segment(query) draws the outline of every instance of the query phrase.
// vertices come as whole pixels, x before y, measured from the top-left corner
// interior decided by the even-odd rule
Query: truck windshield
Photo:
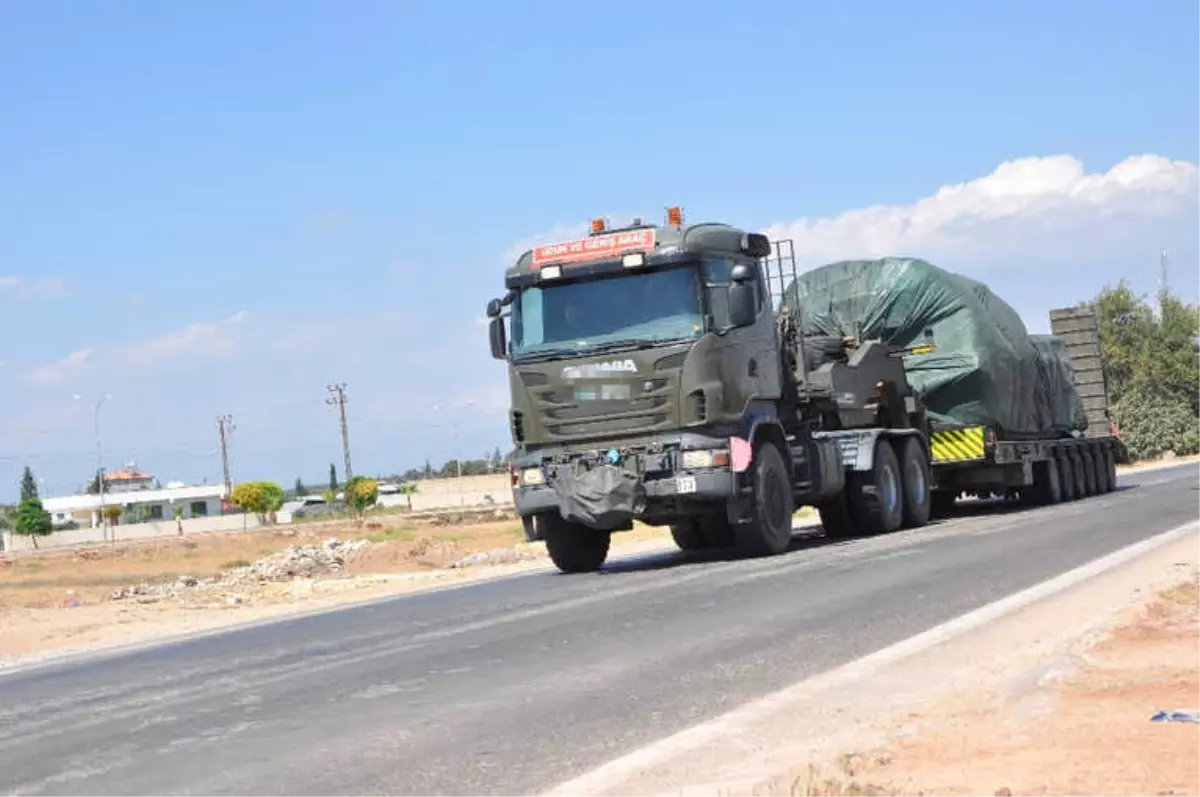
[[[703,318],[697,273],[694,266],[661,271],[636,273],[581,282],[529,287],[522,291],[514,304],[511,323],[512,337],[511,356],[515,358],[548,354],[574,354],[622,343],[651,343],[697,337],[703,333]]]

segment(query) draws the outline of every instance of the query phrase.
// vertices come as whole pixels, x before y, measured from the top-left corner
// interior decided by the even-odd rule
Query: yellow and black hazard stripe
[[[931,453],[933,462],[957,462],[979,460],[986,458],[985,441],[985,427],[977,426],[932,432],[930,440]]]

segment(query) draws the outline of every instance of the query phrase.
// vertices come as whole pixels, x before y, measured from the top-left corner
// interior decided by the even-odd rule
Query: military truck
[[[983,284],[916,258],[893,258],[836,262],[808,271],[785,289],[787,302],[798,310],[804,335],[837,335],[852,330],[902,346],[934,333],[941,343],[936,354],[911,362],[907,372],[910,384],[925,406],[929,424],[934,516],[946,514],[959,497],[1016,499],[1028,504],[1050,504],[1112,491],[1116,480],[1115,465],[1128,457],[1110,419],[1098,328],[1094,311],[1087,306],[1050,311],[1051,335],[1029,335],[1017,312]]]
[[[634,521],[668,527],[684,551],[729,546],[748,556],[778,555],[789,548],[795,509],[816,506],[828,534],[880,533],[928,523],[931,499],[926,416],[905,375],[905,358],[934,349],[928,341],[903,349],[861,336],[806,336],[782,293],[787,278],[797,278],[793,245],[722,223],[684,224],[682,211],[669,207],[665,225],[634,223],[616,230],[596,218],[587,237],[536,247],[523,253],[505,273],[505,295],[487,304],[492,357],[507,361],[511,394],[510,424],[516,453],[512,467],[513,500],[529,541],[544,539],[553,562],[565,573],[593,571],[603,566],[613,532],[631,529]]]

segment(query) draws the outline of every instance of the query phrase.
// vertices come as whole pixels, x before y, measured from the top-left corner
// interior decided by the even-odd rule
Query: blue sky
[[[233,413],[235,476],[318,480],[340,455],[336,418],[324,401],[328,381],[347,381],[356,471],[389,472],[454,455],[452,417],[459,417],[465,455],[509,444],[503,412],[505,370],[490,359],[479,317],[515,247],[599,215],[656,217],[667,204],[682,203],[691,217],[799,234],[812,262],[862,254],[914,254],[987,280],[1036,327],[1048,307],[1084,299],[1122,275],[1151,291],[1160,247],[1169,248],[1174,286],[1193,300],[1197,296],[1198,12],[1195,2],[915,3],[689,5],[653,11],[635,4],[316,2],[9,2],[0,7],[0,219],[0,484],[12,484],[28,462],[52,493],[79,487],[96,461],[91,404],[111,392],[100,418],[107,465],[133,460],[162,479],[219,480],[214,418]],[[474,399],[471,410],[431,410]]]

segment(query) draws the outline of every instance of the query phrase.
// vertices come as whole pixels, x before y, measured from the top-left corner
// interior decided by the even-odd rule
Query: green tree
[[[405,495],[407,503],[407,508],[410,513],[413,509],[412,504],[412,496],[419,491],[419,483],[414,480],[412,481],[407,481],[400,486],[400,492]]]
[[[124,510],[122,506],[114,504],[110,504],[105,506],[103,513],[110,526],[114,526],[118,525]]]
[[[36,480],[33,473],[27,464],[24,468],[20,484],[20,502],[22,503],[39,497]]]
[[[336,467],[334,463],[330,463],[329,468],[329,489],[336,493],[338,489],[338,484]]]
[[[300,477],[297,477],[293,488],[295,497],[300,497],[307,494],[307,490]]]
[[[328,489],[322,492],[322,497],[324,498],[326,506],[326,510],[328,514],[333,514],[333,505],[336,499],[336,490]]]
[[[231,497],[231,502],[244,511],[255,513],[263,524],[268,523],[268,516],[279,510],[285,499],[284,489],[274,482],[264,481],[242,482],[234,488]]]
[[[52,533],[53,529],[51,514],[45,510],[40,500],[35,496],[24,500],[18,505],[13,524],[13,534],[30,538],[35,550],[38,546],[37,538],[41,536],[47,536]]]
[[[1196,344],[1200,333],[1200,310],[1166,291],[1158,296],[1160,312],[1157,318],[1146,296],[1136,295],[1124,280],[1115,287],[1103,289],[1095,300],[1113,418],[1132,459],[1150,459],[1171,451],[1179,455],[1195,453],[1200,446],[1200,347]]]
[[[95,495],[100,493],[101,472],[98,468],[96,472],[86,487],[87,494]]]
[[[346,504],[354,514],[361,516],[367,509],[376,504],[378,497],[378,484],[376,480],[366,476],[355,476],[346,483],[344,492]]]

